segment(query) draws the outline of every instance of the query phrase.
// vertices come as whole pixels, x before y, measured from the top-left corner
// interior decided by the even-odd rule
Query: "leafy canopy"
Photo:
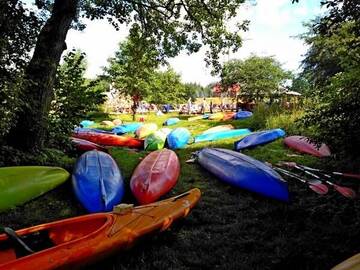
[[[281,64],[272,57],[261,57],[253,55],[245,60],[232,60],[224,63],[221,73],[221,83],[224,89],[238,83],[240,86],[241,95],[246,96],[251,99],[260,99],[272,96],[286,80],[290,78],[290,73],[282,69]]]
[[[313,92],[318,103],[308,110],[303,122],[304,126],[312,126],[316,128],[317,132],[317,139],[325,142],[329,144],[334,152],[354,157],[358,157],[358,149],[360,149],[360,127],[358,124],[360,120],[360,18],[360,1],[351,1],[331,0],[326,2],[330,9],[328,13],[318,20],[313,22],[309,27],[309,31],[304,37],[305,42],[309,45],[309,49],[304,60],[304,76],[308,77],[313,88]]]

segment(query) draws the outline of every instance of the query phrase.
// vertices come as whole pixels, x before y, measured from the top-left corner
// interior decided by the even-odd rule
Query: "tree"
[[[222,89],[226,89],[236,84],[240,84],[240,94],[245,96],[248,98],[257,100],[272,96],[272,93],[276,92],[285,81],[291,77],[289,72],[284,71],[281,66],[281,64],[271,57],[261,57],[253,55],[245,60],[232,60],[225,63],[221,72],[221,81]]]
[[[54,89],[55,96],[51,104],[51,108],[49,116],[50,127],[48,137],[48,141],[51,146],[68,145],[68,138],[73,130],[73,129],[87,113],[95,109],[98,105],[103,103],[105,98],[104,93],[109,87],[104,86],[102,80],[95,80],[91,81],[84,78],[84,74],[86,69],[86,61],[85,54],[79,51],[73,51],[64,56],[63,64],[59,66]]]
[[[359,65],[360,61],[360,3],[357,1],[348,1],[333,0],[324,2],[329,8],[329,12],[321,18],[309,25],[309,32],[304,36],[305,42],[310,46],[303,63],[304,69],[304,76],[308,77],[313,89],[313,99],[318,102],[307,110],[303,123],[306,127],[312,126],[316,131],[316,139],[327,143],[332,149],[334,153],[338,153],[342,157],[358,157],[358,149],[360,149],[360,128],[358,124],[360,120],[360,69]]]
[[[109,68],[106,68],[105,71],[111,82],[115,83],[115,86],[119,92],[125,95],[129,95],[133,101],[132,109],[133,115],[133,120],[135,120],[135,114],[140,101],[149,95],[151,80],[154,75],[155,69],[160,65],[159,54],[151,39],[147,39],[143,37],[138,28],[133,28],[127,40],[119,44],[119,50],[115,53],[115,57],[109,59]]]
[[[238,28],[233,33],[227,30],[225,22],[237,15],[237,9],[245,0],[236,0],[222,1],[218,0],[198,1],[184,0],[168,1],[150,0],[146,2],[131,0],[126,1],[104,0],[97,1],[91,0],[87,1],[73,0],[57,0],[53,2],[48,0],[36,0],[37,6],[42,9],[50,8],[51,14],[39,34],[33,56],[25,72],[25,77],[31,82],[24,87],[20,97],[28,102],[17,114],[17,125],[10,132],[7,143],[25,150],[42,147],[47,129],[47,118],[53,96],[53,88],[56,71],[62,53],[66,47],[65,39],[70,26],[81,17],[96,19],[106,18],[117,28],[120,24],[133,22],[137,26],[141,26],[142,32],[153,38],[158,49],[160,58],[172,57],[178,54],[182,49],[186,49],[190,52],[197,52],[203,44],[210,48],[206,55],[207,63],[212,64],[219,70],[218,55],[221,51],[230,49],[236,50],[241,46],[240,30],[247,30],[248,21],[238,24]]]
[[[19,90],[23,82],[23,76],[24,70],[29,61],[29,54],[35,43],[37,34],[40,28],[42,21],[36,17],[34,13],[30,12],[17,0],[0,1],[0,4],[0,55],[0,130],[0,139],[6,134],[13,123],[13,118],[16,111],[22,104],[18,98]]]
[[[146,99],[148,102],[156,104],[177,104],[185,102],[188,98],[188,94],[186,91],[184,86],[181,81],[180,75],[173,70],[169,69],[165,71],[158,71],[154,72],[151,83],[149,95]]]

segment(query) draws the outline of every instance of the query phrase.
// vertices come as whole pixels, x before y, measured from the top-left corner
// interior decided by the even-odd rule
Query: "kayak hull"
[[[167,193],[176,185],[180,172],[180,162],[175,152],[167,149],[155,151],[146,156],[136,168],[130,180],[130,187],[134,196],[140,204],[152,203]]]
[[[78,151],[84,152],[93,150],[97,150],[105,152],[109,151],[106,148],[99,145],[86,140],[71,137],[72,144],[73,144]]]
[[[222,181],[233,186],[251,191],[267,197],[286,202],[289,202],[289,194],[287,184],[276,172],[261,162],[250,157],[234,151],[226,149],[214,148],[205,148],[198,152],[197,157],[199,164],[217,177]]]
[[[253,148],[259,145],[263,145],[272,142],[281,137],[285,136],[285,131],[281,129],[271,129],[273,130],[269,130],[257,132],[250,134],[245,137],[234,143],[234,149],[238,151],[249,148]]]
[[[330,270],[359,270],[360,268],[360,253],[359,253],[355,255],[337,265]]]
[[[87,211],[91,213],[108,211],[112,210],[114,205],[118,204],[122,199],[125,190],[123,177],[116,163],[110,155],[99,151],[94,150],[84,153],[77,161],[72,178],[73,189],[78,199]]]
[[[150,124],[145,124],[141,126],[135,131],[136,137],[140,138],[140,139],[144,138],[149,135],[155,132],[158,128],[156,124],[154,123],[148,123]]]
[[[227,130],[202,134],[195,136],[194,140],[195,142],[214,141],[219,140],[232,138],[234,137],[245,136],[251,133],[252,132],[248,129],[235,129],[231,130]]]
[[[179,118],[170,118],[166,120],[163,125],[166,126],[174,125],[178,123],[180,120]]]
[[[220,112],[218,113],[210,114],[208,118],[210,120],[222,120],[224,116],[224,114]]]
[[[216,126],[206,130],[207,131],[202,132],[202,134],[206,134],[222,131],[231,130],[235,128],[230,124],[228,125],[222,125]]]
[[[151,134],[146,137],[144,143],[144,149],[148,151],[152,151],[157,150],[164,148],[164,147],[166,140],[167,135],[159,130]]]
[[[73,137],[86,140],[100,145],[109,146],[127,147],[132,148],[142,149],[144,144],[144,141],[136,138],[121,136],[116,135],[112,134],[104,134],[88,132],[81,132],[79,133],[75,133],[74,132]]]
[[[230,113],[225,113],[222,119],[223,121],[224,119],[224,121],[233,119],[236,113],[234,112],[228,112]]]
[[[169,148],[172,149],[178,149],[185,148],[185,147],[190,139],[191,134],[190,133],[186,128],[176,128],[168,134],[167,139],[167,143]]]
[[[309,141],[309,138],[302,136],[289,136],[284,139],[284,144],[288,147],[298,152],[308,154],[317,157],[327,157],[331,155],[331,152],[328,146],[324,144],[321,144],[320,148],[319,148],[314,144]]]
[[[34,166],[16,166],[12,167],[4,167],[0,168],[0,213],[13,207],[21,205],[53,189],[67,180],[70,175],[66,170],[56,167]]]
[[[114,133],[119,135],[127,133],[132,133],[136,131],[136,130],[144,124],[141,123],[131,123],[127,124],[124,124],[116,126],[112,131]]]
[[[50,247],[42,249],[30,255],[19,258],[16,258],[14,250],[12,246],[6,243],[8,237],[0,233],[0,243],[4,248],[0,250],[0,270],[25,270],[40,269],[44,270],[61,269],[72,269],[86,266],[118,252],[131,247],[142,237],[149,234],[165,230],[170,227],[173,222],[188,215],[188,214],[198,201],[201,195],[200,190],[194,189],[181,195],[149,205],[131,208],[126,211],[120,212],[91,214],[62,220],[27,228],[16,231],[23,239],[30,235],[41,235],[48,240]]]
[[[237,120],[245,119],[250,117],[254,114],[252,112],[248,111],[241,111],[237,112],[234,116],[234,119]]]

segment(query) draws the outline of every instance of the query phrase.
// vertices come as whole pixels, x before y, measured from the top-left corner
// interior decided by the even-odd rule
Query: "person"
[[[210,104],[210,111],[211,115],[213,112],[212,108],[213,110],[213,104],[211,99]]]
[[[204,114],[206,109],[206,104],[207,106],[206,101],[206,100],[204,97],[203,100],[201,108],[201,114]]]
[[[191,102],[191,98],[188,99],[188,105],[187,103],[188,107],[188,114],[191,114],[192,103]]]

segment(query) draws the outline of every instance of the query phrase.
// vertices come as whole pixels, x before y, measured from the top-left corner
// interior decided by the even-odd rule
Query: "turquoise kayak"
[[[135,132],[138,128],[142,126],[144,124],[135,122],[133,123],[131,123],[119,125],[113,128],[112,132],[118,135],[122,135],[122,134]]]
[[[214,141],[219,140],[232,138],[234,137],[245,136],[251,133],[252,132],[248,129],[235,129],[233,130],[228,130],[210,133],[205,134],[201,134],[197,136],[195,136],[194,141],[195,142]]]
[[[190,139],[191,134],[190,133],[186,128],[176,128],[168,134],[167,139],[167,143],[170,149],[175,149],[184,148]]]
[[[179,118],[170,118],[166,120],[163,124],[164,126],[168,126],[177,124],[180,120]]]

